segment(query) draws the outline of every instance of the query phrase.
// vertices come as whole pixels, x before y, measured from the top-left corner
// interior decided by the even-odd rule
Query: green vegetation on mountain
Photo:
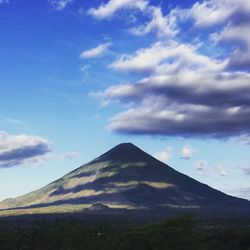
[[[73,212],[80,212],[98,203],[107,208],[114,209],[121,209],[131,210],[140,209],[145,211],[152,210],[181,209],[189,209],[214,208],[240,208],[250,207],[249,201],[233,197],[225,194],[176,171],[167,165],[157,160],[137,147],[130,143],[124,143],[115,147],[109,151],[90,162],[80,167],[59,179],[38,190],[13,199],[8,199],[0,203],[0,215],[3,216],[14,214],[54,213]],[[107,213],[111,211],[106,208]]]

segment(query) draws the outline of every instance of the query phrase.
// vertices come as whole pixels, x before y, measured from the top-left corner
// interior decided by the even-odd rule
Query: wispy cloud
[[[178,32],[176,25],[176,16],[172,11],[169,15],[165,16],[164,16],[160,7],[149,6],[147,9],[146,14],[152,19],[146,24],[140,25],[137,27],[133,27],[131,30],[132,33],[140,36],[148,34],[152,32],[154,32],[157,34],[158,38],[162,38],[171,37],[177,34]]]
[[[123,9],[135,9],[144,10],[148,4],[148,1],[144,0],[136,0],[138,1],[132,0],[110,0],[105,4],[102,3],[99,7],[95,8],[91,8],[88,12],[89,14],[98,19],[103,19],[112,17],[115,13]]]
[[[185,145],[182,149],[181,154],[181,158],[187,160],[188,160],[192,157],[195,152],[196,152],[198,151],[189,145],[186,146]]]
[[[102,44],[101,44],[96,47],[82,52],[80,56],[82,58],[87,59],[91,58],[100,57],[104,55],[104,54],[111,45],[111,43],[104,43]]]
[[[166,149],[155,153],[154,156],[154,157],[160,161],[165,162],[169,161],[172,157],[173,153],[173,149],[171,147],[167,147]]]
[[[0,4],[9,4],[10,3],[9,0],[0,0]]]
[[[66,153],[54,155],[52,155],[52,158],[55,158],[61,160],[70,160],[75,158],[79,156],[79,153],[77,152],[66,152]]]
[[[20,125],[24,124],[24,122],[20,120],[12,118],[6,118],[2,119],[2,120],[8,123],[10,123]]]
[[[221,164],[217,164],[212,166],[209,166],[208,162],[205,160],[200,160],[195,163],[195,168],[201,175],[206,176],[219,176],[223,177],[228,176],[228,168]]]
[[[25,126],[26,125],[25,121],[20,120],[15,118],[10,117],[6,117],[4,118],[0,118],[0,124],[4,124],[9,126],[10,127],[14,127],[16,129],[23,129]]]
[[[14,135],[9,134],[4,131],[0,131],[0,168],[17,166],[18,165],[36,163],[42,159],[39,157],[44,157],[51,152],[51,143],[47,140],[43,138],[36,136],[29,136],[24,134]]]
[[[234,137],[233,136],[230,140],[231,143],[236,144],[250,145],[250,135],[246,134],[242,134],[242,135]]]
[[[198,171],[202,171],[206,168],[208,164],[207,161],[203,160],[199,160],[201,161],[197,161],[195,164],[195,166]]]
[[[55,10],[63,10],[67,6],[75,0],[48,0],[49,2]]]
[[[86,74],[87,74],[89,70],[91,67],[90,65],[84,65],[80,67],[80,71]]]
[[[11,2],[8,0],[0,0],[0,4],[9,4]]]
[[[216,171],[217,169],[217,173],[218,172],[220,176],[227,176],[228,175],[228,171],[226,167],[222,165],[217,165],[215,168]]]

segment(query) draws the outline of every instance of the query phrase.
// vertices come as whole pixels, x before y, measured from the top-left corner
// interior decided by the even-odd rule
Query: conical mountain
[[[152,209],[163,209],[167,207],[224,207],[242,207],[249,206],[250,202],[246,200],[230,196],[212,188],[176,171],[167,165],[157,160],[134,145],[130,143],[122,143],[87,164],[80,167],[52,183],[38,190],[14,199],[8,199],[0,203],[0,209],[24,209],[46,208],[64,206],[79,206],[90,207],[95,204],[100,204],[112,208],[132,208],[139,209],[143,208]]]

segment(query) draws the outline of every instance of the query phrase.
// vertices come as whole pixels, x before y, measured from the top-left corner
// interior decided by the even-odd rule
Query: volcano
[[[124,143],[118,145],[107,152],[88,163],[78,168],[59,179],[38,190],[13,199],[6,199],[0,203],[0,207],[1,211],[21,210],[31,212],[40,209],[45,213],[52,210],[61,211],[59,208],[72,212],[92,208],[96,208],[92,210],[102,210],[103,206],[105,211],[112,209],[145,209],[150,210],[172,208],[214,208],[235,208],[250,207],[250,202],[246,200],[230,196],[197,181],[177,171],[143,151],[131,143]]]

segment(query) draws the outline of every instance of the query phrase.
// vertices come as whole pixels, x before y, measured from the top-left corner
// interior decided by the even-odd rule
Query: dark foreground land
[[[159,222],[139,224],[132,221],[120,220],[99,221],[94,222],[70,218],[66,219],[50,219],[34,218],[30,220],[24,218],[0,219],[0,249],[3,250],[53,250],[100,250],[163,250],[167,249],[174,250],[201,250],[205,249],[212,250],[250,250],[250,221],[245,219],[229,220],[199,220],[193,215],[184,215]]]

